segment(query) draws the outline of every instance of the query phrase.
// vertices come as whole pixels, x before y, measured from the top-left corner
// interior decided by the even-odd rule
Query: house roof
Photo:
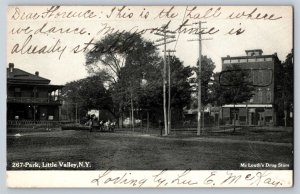
[[[19,82],[17,83],[23,82],[30,83],[45,84],[49,84],[50,82],[50,80],[39,76],[39,75],[32,74],[17,68],[14,68],[10,70],[10,68],[7,68],[7,81],[10,82]]]

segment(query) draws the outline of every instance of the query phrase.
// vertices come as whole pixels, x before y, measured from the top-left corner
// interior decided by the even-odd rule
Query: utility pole
[[[201,92],[201,69],[202,53],[202,48],[201,31],[201,22],[199,22],[199,31],[198,35],[199,41],[199,65],[198,69],[199,73],[198,78],[198,109],[197,126],[197,135],[199,136],[201,132],[201,104],[202,106],[201,95],[202,95]]]
[[[203,22],[199,21],[198,23],[193,23],[200,25],[198,26],[199,32],[195,34],[198,34],[198,39],[188,40],[191,41],[198,41],[199,43],[199,53],[198,66],[198,106],[197,113],[198,111],[197,118],[197,135],[200,136],[201,132],[201,112],[202,108],[201,91],[201,71],[202,53],[202,40],[212,40],[210,39],[202,39],[202,32],[204,28],[201,27],[201,24],[207,22]]]
[[[167,64],[166,60],[167,44],[177,41],[175,39],[167,40],[169,38],[175,38],[175,35],[168,35],[169,32],[169,34],[173,34],[176,32],[166,31],[168,30],[163,30],[161,34],[160,32],[155,33],[155,35],[162,36],[162,38],[155,41],[159,43],[158,44],[154,46],[164,46],[164,56],[163,60],[164,64],[163,73],[163,104],[164,118],[164,122],[165,134],[163,135],[168,135],[169,130],[168,129],[168,122],[166,106],[166,85],[167,81],[166,80],[166,74]],[[160,42],[163,41],[163,43]]]
[[[171,62],[170,60],[171,54],[169,53],[173,52],[177,52],[174,50],[169,50],[165,51],[168,52],[168,134],[170,134],[171,130]]]

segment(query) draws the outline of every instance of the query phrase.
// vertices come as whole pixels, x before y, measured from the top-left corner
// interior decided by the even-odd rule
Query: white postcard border
[[[43,188],[151,188],[193,188],[204,187],[208,188],[217,187],[293,187],[293,170],[212,170],[188,170],[184,171],[172,170],[173,171],[163,170],[144,171],[140,170],[124,171],[120,170],[70,171],[55,171],[50,170],[44,171],[31,171],[25,170],[27,171],[7,171],[7,186],[11,188],[32,188],[36,187]]]

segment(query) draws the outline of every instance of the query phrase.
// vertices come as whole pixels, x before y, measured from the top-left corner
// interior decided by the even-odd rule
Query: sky
[[[202,18],[203,24],[207,29],[214,28],[220,30],[216,33],[211,35],[205,34],[201,38],[211,38],[211,40],[202,41],[202,54],[206,55],[212,59],[216,66],[215,71],[221,71],[221,57],[245,55],[245,50],[256,49],[262,49],[264,54],[272,54],[277,53],[280,60],[284,60],[293,47],[293,11],[291,7],[283,6],[272,7],[268,6],[259,7],[243,6],[205,6],[197,7],[192,12],[193,6],[183,6],[171,8],[171,6],[161,7],[150,6],[140,7],[136,7],[130,6],[126,7],[118,14],[117,10],[123,8],[120,6],[115,8],[113,12],[113,6],[83,7],[61,7],[52,14],[61,14],[47,18],[41,18],[43,12],[51,7],[10,7],[8,12],[7,53],[7,63],[14,63],[16,67],[32,73],[39,71],[40,76],[51,80],[51,84],[62,84],[88,76],[85,66],[85,54],[82,52],[75,54],[70,51],[79,44],[81,49],[88,42],[93,38],[95,41],[104,38],[106,35],[102,29],[107,25],[117,30],[142,29],[159,27],[171,20],[170,29],[175,29],[188,18],[190,23],[198,22],[197,16],[203,16],[208,13],[209,18]],[[168,49],[176,49],[175,55],[186,65],[195,66],[199,55],[198,47],[198,41],[187,41],[191,39],[197,39],[198,35],[177,33],[175,38],[179,41],[168,44]],[[58,40],[61,48],[66,48],[60,58],[60,52],[47,53],[45,54],[29,54],[25,52],[31,45],[31,49],[34,47],[41,48],[45,46],[50,47],[54,45]],[[71,30],[76,28],[83,29],[84,33],[80,35],[75,33],[40,33],[36,31],[46,24],[45,29],[62,28]],[[94,12],[95,17],[91,18],[77,18],[78,14],[88,12]],[[246,31],[239,35],[229,35],[226,33],[233,28],[236,30],[239,28]],[[161,37],[146,33],[141,36],[147,40],[154,41]],[[244,16],[234,19],[227,19],[232,14],[235,16],[243,14]],[[146,19],[138,16],[142,13],[150,12]],[[253,19],[256,17],[263,17],[267,13],[267,18],[273,15],[270,19]],[[63,14],[70,13],[75,17],[63,18]],[[163,55],[161,46],[159,55]],[[164,10],[166,14],[159,14]],[[31,35],[31,39],[25,43]],[[133,16],[129,18],[131,12]],[[33,20],[33,16],[38,17]]]

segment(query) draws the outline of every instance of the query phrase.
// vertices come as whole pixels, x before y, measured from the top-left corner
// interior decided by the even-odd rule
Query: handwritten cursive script
[[[148,173],[142,173],[134,171],[115,171],[111,168],[107,170],[98,174],[96,178],[93,178],[90,182],[94,185],[101,187],[115,186],[124,187],[147,187],[151,186],[158,187],[200,187],[198,186],[211,187],[219,186],[224,187],[233,186],[237,185],[238,186],[243,185],[241,186],[272,187],[280,187],[285,183],[277,177],[273,175],[273,172],[269,171],[206,171],[202,172],[189,170],[179,171],[162,170],[160,171],[145,171]]]
[[[93,44],[108,35],[115,34],[129,33],[147,36],[166,31],[171,31],[177,34],[195,35],[200,34],[214,36],[218,35],[229,36],[241,36],[247,33],[249,27],[243,26],[243,21],[247,20],[253,22],[274,22],[283,18],[279,13],[275,13],[259,7],[248,8],[244,7],[236,7],[235,11],[228,11],[226,7],[175,6],[149,7],[120,6],[104,7],[83,7],[79,9],[75,7],[53,6],[42,7],[39,9],[30,9],[20,6],[10,7],[8,19],[10,24],[8,31],[11,41],[9,50],[12,55],[18,54],[25,55],[42,55],[57,54],[58,60],[65,56],[86,52],[90,48],[93,50],[100,50],[104,52],[109,52],[129,49],[127,47],[121,48],[117,44],[108,48],[100,48]],[[193,24],[199,20],[203,20],[207,21],[206,28],[200,29]],[[214,23],[214,20],[220,20],[229,21],[230,26],[225,28],[221,25]],[[123,25],[115,25],[115,21],[125,21],[127,23]],[[147,21],[151,21],[151,27],[142,23]],[[231,22],[236,20],[239,21],[238,25]],[[75,41],[68,41],[70,38]]]

